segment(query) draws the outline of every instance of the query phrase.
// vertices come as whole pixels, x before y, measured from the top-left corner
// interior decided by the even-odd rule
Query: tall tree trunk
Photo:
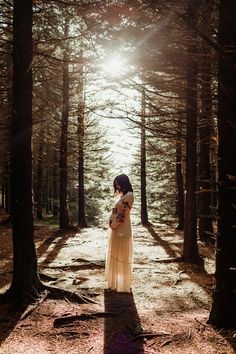
[[[184,226],[184,184],[182,168],[182,143],[181,138],[182,134],[181,127],[182,125],[181,118],[179,115],[177,131],[176,153],[176,176],[177,196],[177,208],[178,224],[177,229],[179,230],[183,230]]]
[[[7,120],[7,135],[5,151],[5,158],[4,173],[5,205],[5,209],[8,214],[10,214],[11,213],[10,208],[11,208],[10,203],[10,166],[11,144],[10,139],[11,131],[10,133],[11,127],[12,112],[13,86],[13,82],[12,84],[13,78],[13,67],[12,56],[9,54],[7,58],[7,77],[8,81],[7,96],[7,109],[8,113]],[[11,22],[8,26],[8,30],[10,34],[12,31],[12,23]],[[9,53],[13,52],[12,51],[12,46],[10,43],[9,48]],[[11,36],[10,38],[10,42],[12,40]]]
[[[44,189],[45,187],[44,199],[45,197],[44,202],[45,212],[47,216],[49,213],[49,183],[50,185],[49,178],[50,164],[49,160],[49,156],[50,150],[48,145],[47,143],[47,148],[46,152],[47,158],[45,172],[45,182]]]
[[[53,216],[58,216],[58,199],[59,195],[58,190],[58,171],[57,167],[58,163],[57,162],[58,158],[57,157],[57,152],[55,148],[53,151]]]
[[[201,259],[199,255],[197,240],[197,226],[196,203],[196,163],[197,165],[196,157],[197,121],[197,63],[196,40],[192,35],[189,39],[188,47],[187,72],[187,116],[186,139],[186,193],[185,210],[184,233],[183,261],[193,263],[200,263]],[[197,0],[189,1],[188,16],[192,22],[193,26],[197,26]]]
[[[147,225],[149,224],[148,217],[147,205],[146,184],[146,128],[145,126],[146,120],[145,116],[146,112],[146,96],[145,89],[143,86],[141,94],[141,224],[143,225]]]
[[[218,109],[218,132],[219,136],[218,155],[218,225],[216,252],[216,261],[215,284],[212,307],[210,312],[209,323],[222,327],[231,327],[236,328],[236,234],[235,230],[236,224],[236,142],[236,73],[235,69],[236,61],[236,24],[235,20],[236,16],[236,4],[234,0],[221,0],[219,10],[219,46],[225,51],[220,53],[219,60]]]
[[[7,213],[10,214],[10,188],[9,173],[10,175],[9,166],[9,153],[7,153],[4,169],[4,188],[5,196],[4,201],[5,199],[5,204],[4,206]]]
[[[85,105],[84,98],[84,81],[83,64],[81,64],[81,68],[79,84],[79,91],[80,89],[78,100],[78,128],[77,132],[78,136],[78,226],[83,227],[87,227],[85,212],[85,197],[84,174],[84,137],[85,133],[84,126],[84,103]],[[81,59],[83,58],[83,55],[80,55]]]
[[[208,44],[204,41],[202,41],[202,54],[201,77],[201,93],[200,97],[201,103],[201,112],[199,126],[200,149],[199,154],[199,196],[198,200],[199,204],[199,239],[207,243],[212,243],[213,241],[212,211],[211,206],[212,192],[211,188],[212,184],[212,176],[210,158],[210,151],[211,137],[213,132],[212,121],[212,102],[211,81],[212,63],[211,65],[212,57],[212,51]],[[205,16],[210,19],[213,11],[212,3],[207,1],[204,5]]]
[[[60,188],[59,197],[60,201],[59,214],[60,212],[59,219],[60,230],[66,230],[70,228],[68,209],[67,200],[68,195],[67,186],[68,177],[67,174],[67,139],[68,131],[69,109],[69,73],[68,54],[68,50],[66,47],[64,51],[63,76],[63,106],[61,128],[61,134],[60,157],[59,163],[60,173]],[[65,24],[65,37],[69,36],[68,35],[68,26],[69,25]]]
[[[5,206],[5,190],[4,175],[4,170],[2,167],[1,172],[1,208],[4,208]]]
[[[40,286],[37,270],[37,260],[34,241],[33,221],[32,210],[32,153],[31,148],[32,126],[32,24],[32,0],[14,0],[13,25],[13,97],[12,134],[11,177],[11,204],[13,243],[13,276],[11,285],[9,292],[16,300],[21,302],[28,299]]]
[[[43,131],[41,130],[39,146],[38,159],[37,164],[38,162],[37,171],[36,191],[36,213],[37,219],[41,220],[43,219],[43,215],[42,210],[43,210],[42,203],[42,197],[43,191],[42,193],[43,174],[42,162],[43,158]]]

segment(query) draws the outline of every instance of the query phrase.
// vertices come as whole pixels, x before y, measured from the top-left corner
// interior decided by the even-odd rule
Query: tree
[[[196,159],[197,121],[197,62],[196,43],[192,34],[189,40],[187,52],[188,56],[187,63],[187,115],[186,138],[186,191],[185,210],[184,233],[183,260],[187,262],[195,263],[199,263],[201,259],[200,259],[197,242],[197,229],[196,186],[196,173],[197,163]],[[188,5],[188,17],[194,27],[197,22],[197,1],[191,1]]]
[[[32,0],[20,1],[22,0],[14,0],[13,21],[13,109],[12,113],[11,140],[11,210],[12,222],[13,244],[13,276],[11,285],[8,293],[17,301],[21,302],[26,301],[32,297],[41,285],[38,277],[37,268],[37,260],[34,241],[33,219],[32,212],[32,152],[31,148],[32,126],[32,5]]]
[[[81,50],[81,57],[80,55],[81,60],[80,69],[79,85],[78,102],[78,127],[77,131],[78,135],[78,225],[81,227],[87,227],[85,212],[85,198],[84,173],[85,175],[84,168],[84,150],[85,128],[85,111],[84,107],[85,103],[84,82],[84,71],[82,59],[83,59],[83,53]]]
[[[68,209],[68,202],[67,197],[68,199],[67,182],[68,178],[67,171],[67,140],[68,132],[69,110],[69,62],[68,64],[69,58],[68,48],[67,44],[64,50],[63,61],[63,105],[61,127],[60,155],[59,168],[60,166],[60,193],[59,191],[60,204],[59,208],[60,212],[59,220],[60,226],[60,230],[68,230],[70,227]],[[65,19],[66,23],[65,24],[65,38],[69,37],[68,36],[68,26],[67,19]]]
[[[0,119],[1,131],[0,137],[1,145],[0,151],[1,157],[1,182],[2,206],[6,211],[10,215],[10,190],[9,169],[10,147],[9,139],[10,133],[10,127],[12,107],[12,7],[10,3],[1,3],[1,13],[0,17],[1,29],[1,38],[0,42],[1,58],[1,63],[0,63],[2,70],[0,82],[0,97],[1,115]]]
[[[213,294],[213,300],[208,323],[222,327],[232,327],[236,328],[236,236],[235,232],[236,210],[236,132],[236,73],[235,69],[236,61],[236,8],[234,0],[221,0],[219,8],[219,30],[218,39],[220,51],[219,59],[218,88],[218,135],[219,139],[218,152],[218,213],[216,255],[216,261],[215,284]]]
[[[213,121],[212,117],[213,113],[212,92],[212,80],[214,60],[212,53],[212,49],[207,42],[203,39],[201,41],[201,55],[200,76],[200,99],[201,105],[199,125],[199,175],[198,173],[199,185],[198,201],[199,211],[199,236],[200,240],[209,243],[213,242],[212,208],[212,191],[211,189],[212,173],[210,157],[210,148],[213,129]],[[211,1],[204,2],[203,8],[204,14],[202,27],[204,28],[206,33],[210,34],[205,19],[205,18],[213,20],[213,5]]]
[[[43,160],[43,143],[44,137],[43,130],[41,127],[40,134],[40,138],[38,152],[37,171],[36,182],[35,193],[36,211],[36,215],[37,219],[42,220],[43,220],[43,211],[42,198],[43,192],[42,194],[43,176],[43,170],[42,166]]]
[[[176,150],[176,173],[175,171],[176,177],[177,197],[177,208],[178,224],[177,229],[179,230],[183,230],[184,228],[184,198],[184,181],[182,167],[182,141],[181,137],[182,133],[182,126],[181,117],[179,114],[178,121],[177,133]]]
[[[148,218],[147,205],[146,184],[146,133],[145,122],[146,106],[145,89],[146,88],[142,87],[141,98],[141,139],[140,154],[141,152],[140,161],[141,185],[141,224],[144,225],[148,225],[149,223]]]

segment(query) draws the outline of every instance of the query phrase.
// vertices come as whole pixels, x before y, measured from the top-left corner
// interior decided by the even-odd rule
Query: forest
[[[0,353],[93,353],[97,354],[166,353],[235,353],[236,348],[236,0],[0,0],[0,66],[0,327]],[[113,293],[104,288],[104,275],[109,229],[108,219],[114,203],[113,180],[119,174],[127,174],[132,182],[135,200],[131,213],[134,247],[132,293]]]

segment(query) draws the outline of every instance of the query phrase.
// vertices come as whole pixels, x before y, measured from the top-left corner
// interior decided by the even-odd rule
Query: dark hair
[[[133,192],[133,189],[128,176],[126,174],[122,174],[115,177],[113,184],[114,189],[114,193],[116,193],[118,191],[123,193],[124,196],[128,191]],[[116,186],[116,182],[120,187],[120,190],[118,190]]]

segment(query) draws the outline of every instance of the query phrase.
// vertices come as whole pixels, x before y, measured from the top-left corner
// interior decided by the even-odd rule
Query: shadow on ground
[[[57,258],[57,256],[64,245],[66,245],[67,240],[75,235],[75,232],[69,231],[67,232],[53,231],[51,235],[46,239],[44,241],[36,250],[38,257],[45,256],[44,261],[40,262],[42,265],[46,265],[50,263]]]
[[[181,262],[180,257],[182,250],[183,242],[180,243],[179,241],[175,242],[166,241],[160,236],[158,234],[152,226],[148,226],[147,229],[150,234],[166,252],[169,255],[170,259],[156,260],[156,262],[164,262],[166,263],[177,262],[179,270],[180,270],[179,275],[184,272],[188,273],[188,274],[192,281],[198,285],[203,287],[208,293],[211,293],[211,288],[213,284],[213,279],[212,275],[208,273],[203,266]],[[208,287],[204,284],[208,282]],[[202,281],[204,276],[204,282]]]
[[[134,353],[139,354],[144,353],[142,337],[138,339],[136,338],[142,331],[139,317],[135,303],[134,298],[132,293],[118,293],[114,291],[106,290],[104,292],[104,302],[105,312],[109,313],[114,315],[105,318],[104,329],[104,354],[111,354],[124,353],[129,354]]]
[[[182,244],[181,244],[178,242],[177,246],[173,241],[170,245],[169,239],[168,241],[165,240],[161,237],[159,235],[156,231],[152,225],[149,225],[145,227],[152,237],[154,238],[158,245],[159,245],[164,248],[168,255],[172,258],[177,257],[180,255],[182,248]],[[172,245],[175,245],[175,249],[171,248],[174,246]]]

